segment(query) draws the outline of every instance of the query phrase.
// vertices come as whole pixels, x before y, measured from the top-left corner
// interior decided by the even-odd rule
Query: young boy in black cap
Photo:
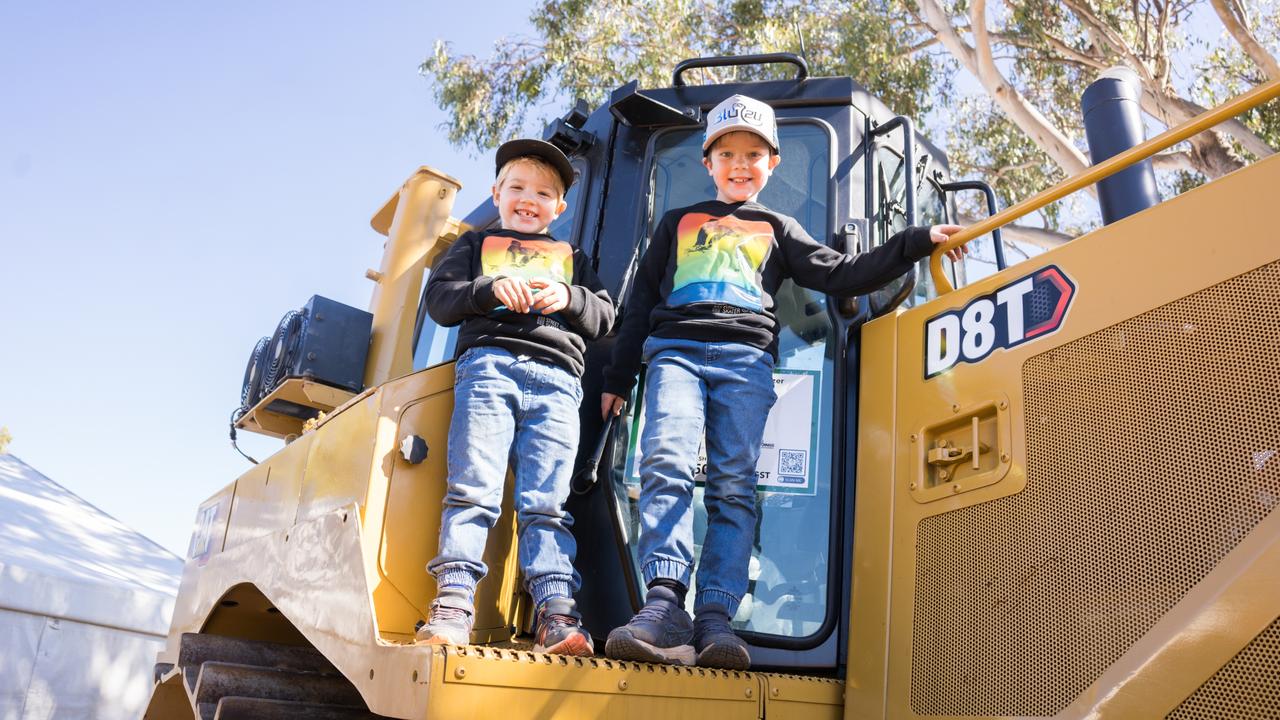
[[[572,598],[581,581],[572,564],[577,549],[569,528],[573,519],[563,510],[577,449],[585,342],[606,335],[614,321],[614,307],[582,252],[546,234],[548,227],[566,208],[564,195],[575,178],[571,164],[558,148],[541,140],[523,139],[502,144],[497,153],[497,178],[491,192],[502,223],[499,229],[463,233],[431,270],[425,293],[428,313],[441,326],[462,325],[458,334],[454,408],[448,439],[448,477],[437,557],[427,565],[439,588],[428,623],[417,632],[419,642],[467,645],[473,622],[475,585],[488,572],[482,558],[488,534],[499,514],[508,464],[514,469],[520,564],[537,612],[536,651],[577,655],[593,655],[592,639],[583,629]]]

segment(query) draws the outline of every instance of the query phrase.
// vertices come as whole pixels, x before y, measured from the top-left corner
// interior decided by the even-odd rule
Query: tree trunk
[[[975,77],[1011,121],[1027,134],[1032,141],[1070,175],[1084,171],[1090,163],[1072,142],[1008,82],[999,71],[991,57],[989,40],[985,26],[985,0],[978,0],[973,7],[973,28],[978,51],[966,44],[952,25],[950,18],[937,0],[920,0],[919,7],[924,16],[920,19],[936,33],[943,46]]]
[[[1280,80],[1280,64],[1256,39],[1248,28],[1244,10],[1239,4],[1238,0],[1212,0],[1212,5],[1224,26],[1241,47],[1246,54],[1266,75],[1271,80]]]

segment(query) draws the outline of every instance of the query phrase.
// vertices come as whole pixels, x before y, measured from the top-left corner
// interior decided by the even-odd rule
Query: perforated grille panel
[[[925,519],[919,526],[911,698],[918,714],[1048,716],[1063,709],[1136,641],[1276,506],[1280,493],[1280,263],[1274,263],[1026,360],[1022,372],[1025,406],[1027,486],[1019,494]]]
[[[1273,720],[1280,716],[1280,617],[1265,630],[1168,716],[1168,720]]]

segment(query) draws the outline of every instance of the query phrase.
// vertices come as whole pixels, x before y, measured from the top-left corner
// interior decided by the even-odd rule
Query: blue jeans
[[[768,352],[743,344],[649,337],[643,349],[647,364],[639,471],[641,480],[639,548],[645,584],[657,578],[671,578],[688,586],[693,564],[693,512],[694,476],[698,447],[705,431],[707,462],[704,501],[707,513],[707,525],[698,571],[695,611],[708,603],[722,603],[733,616],[745,592],[756,524],[756,465],[768,413],[776,399],[772,378],[773,358]]]
[[[456,362],[454,408],[449,432],[447,453],[448,481],[443,506],[438,556],[426,566],[441,586],[461,586],[472,591],[488,570],[482,559],[489,532],[499,517],[508,465],[512,466],[515,478],[515,506],[518,531],[518,556],[527,587],[537,606],[552,596],[573,597],[581,582],[572,564],[577,548],[570,530],[572,518],[562,507],[568,495],[579,435],[578,409],[583,395],[580,380],[568,370],[492,347],[477,347],[467,350]]]

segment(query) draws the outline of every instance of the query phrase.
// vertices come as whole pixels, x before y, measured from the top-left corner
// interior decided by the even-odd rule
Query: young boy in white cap
[[[572,564],[577,547],[569,529],[573,519],[564,511],[578,440],[585,341],[599,338],[610,330],[616,311],[582,251],[547,234],[548,227],[566,208],[564,197],[575,176],[570,162],[558,148],[541,140],[523,139],[502,144],[496,155],[498,175],[491,192],[502,223],[500,229],[464,232],[432,269],[424,295],[430,317],[441,326],[462,325],[457,338],[454,406],[447,447],[448,474],[437,557],[427,566],[439,586],[428,621],[416,634],[419,642],[467,645],[472,627],[475,587],[488,571],[482,559],[488,534],[499,514],[508,464],[513,468],[521,570],[537,610],[536,651],[591,656],[594,650],[572,599],[581,581]]]
[[[756,465],[768,413],[776,399],[771,378],[779,341],[774,296],[783,279],[835,296],[865,295],[900,276],[961,228],[953,225],[908,228],[872,251],[849,256],[814,241],[793,218],[769,210],[756,201],[781,157],[773,108],[755,99],[735,94],[710,111],[703,147],[704,163],[716,187],[716,199],[669,211],[659,222],[638,269],[609,367],[604,370],[603,415],[619,414],[642,362],[647,363],[639,472],[641,478],[639,550],[647,592],[645,605],[628,624],[610,632],[605,649],[610,658],[739,669],[750,666],[748,648],[729,625],[745,592],[756,522]],[[693,568],[693,473],[704,432],[707,456],[705,496],[707,520],[692,621],[683,607]]]

